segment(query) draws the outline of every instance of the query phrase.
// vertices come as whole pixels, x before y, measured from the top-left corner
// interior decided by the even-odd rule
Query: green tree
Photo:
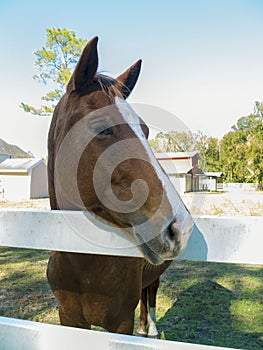
[[[149,141],[151,146],[155,152],[183,152],[198,151],[199,155],[199,164],[200,168],[204,171],[211,171],[220,170],[219,157],[219,143],[218,139],[212,137],[208,137],[200,131],[198,133],[170,131],[166,133],[158,133],[154,139]]]
[[[254,107],[254,112],[253,114],[258,116],[263,117],[263,102],[256,101]]]
[[[221,142],[220,148],[221,148],[220,158],[222,166],[222,170],[224,174],[224,178],[226,182],[245,182],[248,176],[249,176],[249,172],[246,165],[247,164],[246,157],[246,136],[243,131],[232,130],[225,135],[224,136]]]
[[[206,163],[206,167],[207,171],[221,171],[220,156],[219,147],[220,149],[220,142],[217,138],[213,137],[208,137],[206,141],[206,145],[204,151],[204,158]]]
[[[46,103],[37,108],[22,102],[20,106],[24,111],[36,115],[43,116],[52,114],[57,101],[59,100],[64,93],[66,85],[79,58],[87,40],[85,39],[77,38],[75,32],[64,28],[46,28],[46,41],[45,46],[33,53],[36,57],[35,66],[39,73],[35,75],[32,78],[45,85],[51,85],[52,90],[40,98]]]
[[[262,188],[263,178],[263,152],[262,154],[263,146],[263,104],[259,102],[256,102],[253,114],[239,118],[236,125],[232,126],[232,130],[223,137],[221,144],[221,161],[226,181],[235,182],[257,182]]]
[[[161,132],[156,135],[155,139],[148,141],[155,152],[181,152],[192,151],[197,149],[197,144],[200,143],[200,139],[204,136],[201,132],[197,134],[190,132],[184,132],[170,131],[166,133]]]

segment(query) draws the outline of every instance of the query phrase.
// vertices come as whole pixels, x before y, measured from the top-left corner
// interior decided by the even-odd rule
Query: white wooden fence
[[[95,225],[91,216],[81,212],[57,211],[7,210],[1,210],[0,215],[0,246],[55,250],[109,255],[130,256],[141,256],[140,252],[129,242],[125,238],[120,230]],[[65,327],[15,319],[0,317],[0,350],[60,350],[75,349],[82,350],[86,349],[137,350],[183,350],[224,349],[216,347],[142,338]],[[195,218],[196,226],[186,249],[178,258],[183,259],[235,263],[263,264],[262,243],[263,217],[220,217],[204,216]]]

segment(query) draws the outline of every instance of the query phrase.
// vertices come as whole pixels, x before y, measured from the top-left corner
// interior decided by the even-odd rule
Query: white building
[[[21,158],[17,158],[13,159],[7,159],[1,162],[0,163],[0,199],[11,200],[17,201],[20,200],[25,200],[37,198],[43,198],[48,197],[47,174],[47,165],[43,159]]]
[[[159,153],[155,153],[155,155],[161,165],[169,177],[179,194],[182,194],[186,192],[192,192],[204,190],[202,186],[202,181],[204,177],[203,171],[198,167],[198,161],[199,157],[197,151],[190,152],[181,152]]]
[[[204,179],[203,184],[208,191],[214,191],[223,190],[223,179],[222,181],[223,172],[205,172],[206,179]]]

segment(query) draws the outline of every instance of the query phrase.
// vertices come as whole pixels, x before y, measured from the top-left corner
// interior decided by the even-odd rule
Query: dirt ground
[[[19,202],[18,200],[17,202],[13,201],[8,201],[4,200],[0,201],[0,208],[19,209],[24,209],[22,208],[28,209],[47,210],[51,209],[50,208],[49,201],[48,197],[43,199],[35,199]]]
[[[208,215],[233,216],[238,215],[259,216],[263,216],[263,192],[247,191],[241,191],[237,192],[233,191],[232,192],[218,193],[192,193],[184,194],[182,198],[192,214],[195,215]]]
[[[232,192],[216,193],[189,193],[182,195],[182,199],[190,211],[194,215],[214,215],[227,216],[240,215],[259,216],[263,216],[263,192],[245,191],[241,191],[237,192],[233,191]],[[27,201],[19,202],[0,201],[0,208],[22,208],[42,210],[50,210],[49,199],[45,199],[36,199]]]

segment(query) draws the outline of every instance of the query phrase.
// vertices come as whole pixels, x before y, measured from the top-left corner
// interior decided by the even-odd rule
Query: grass
[[[174,340],[193,343],[235,348],[259,350],[263,348],[263,270],[262,266],[175,261],[163,275],[157,301],[157,324],[162,339]],[[58,324],[59,322],[56,302],[48,286],[45,273],[49,252],[22,249],[0,248],[0,315],[49,323]],[[136,314],[138,318],[138,308]]]
[[[263,268],[259,266],[194,262],[174,262],[163,276],[159,294],[160,301],[164,310],[166,297],[168,309],[159,315],[158,327],[161,332],[161,338],[186,342],[254,350],[263,348]]]
[[[34,250],[20,249],[0,248],[0,315],[42,322],[59,324],[59,320],[56,309],[56,302],[49,288],[45,274],[49,252],[38,251]]]

